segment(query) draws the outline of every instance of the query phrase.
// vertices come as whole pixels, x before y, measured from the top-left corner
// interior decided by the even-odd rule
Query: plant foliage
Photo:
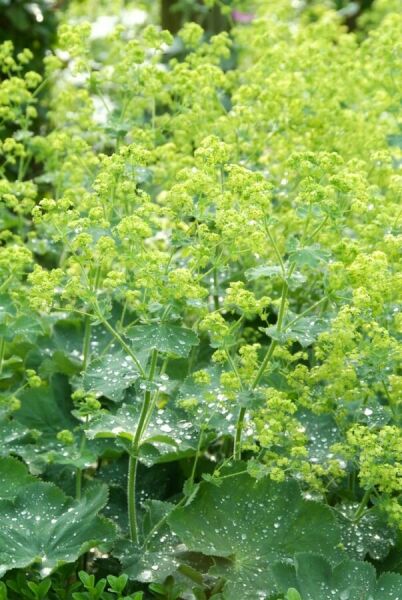
[[[204,2],[203,11],[219,8],[234,27],[212,36],[193,21],[185,24],[175,37],[155,25],[131,25],[126,10],[106,22],[110,30],[103,38],[98,24],[84,21],[85,6],[72,2],[59,29],[57,44],[45,54],[42,75],[33,70],[33,54],[6,41],[0,45],[0,517],[0,599],[145,600],[255,600],[398,600],[402,595],[402,474],[401,162],[401,15],[396,5],[379,2],[345,27],[345,7],[341,2],[336,11],[317,1],[298,6],[287,0],[255,1],[248,19],[233,16],[228,2]],[[236,12],[251,10],[246,1],[233,7]],[[38,130],[38,113],[46,120]]]

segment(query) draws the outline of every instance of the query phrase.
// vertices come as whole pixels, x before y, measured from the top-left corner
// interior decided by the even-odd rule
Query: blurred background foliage
[[[26,47],[33,51],[35,57],[31,68],[40,69],[41,62],[47,48],[51,47],[55,39],[58,23],[63,19],[74,20],[86,19],[98,23],[98,28],[107,27],[110,19],[126,24],[157,23],[174,33],[187,21],[197,21],[210,34],[229,29],[234,22],[247,22],[259,9],[267,5],[268,0],[76,0],[0,0],[0,43],[8,39],[12,40],[17,52]],[[293,4],[297,12],[304,12],[307,18],[315,19],[318,13],[327,8],[332,8],[337,10],[350,30],[357,30],[364,35],[364,31],[377,24],[385,14],[393,10],[400,11],[402,2],[398,0],[295,0]]]

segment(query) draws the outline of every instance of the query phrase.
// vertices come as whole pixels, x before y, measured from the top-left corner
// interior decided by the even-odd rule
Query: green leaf
[[[245,273],[246,278],[250,281],[258,279],[262,277],[272,278],[277,277],[283,279],[283,273],[281,267],[277,265],[261,265],[247,270]],[[290,284],[298,286],[306,281],[306,277],[301,273],[299,271],[295,271],[289,276],[285,270],[285,278]]]
[[[34,483],[22,489],[14,501],[0,499],[0,517],[2,525],[0,532],[0,576],[12,568],[24,568],[37,563],[42,576],[46,576],[59,565],[74,561],[92,546],[112,541],[115,536],[114,526],[107,520],[96,515],[107,502],[107,486],[97,486],[89,490],[82,500],[75,501],[65,496],[61,490],[52,484],[42,483]]]
[[[261,265],[256,267],[248,269],[245,273],[247,280],[254,280],[263,277],[282,277],[282,270],[280,266],[276,265]]]
[[[5,418],[0,420],[0,454],[5,455],[13,450],[14,444],[17,440],[23,439],[28,434],[28,429],[13,419]]]
[[[47,463],[55,457],[54,452],[65,452],[65,448],[57,439],[58,432],[62,430],[72,430],[77,427],[78,423],[71,414],[73,406],[71,402],[70,391],[63,380],[55,377],[52,380],[52,387],[43,387],[25,390],[20,394],[21,408],[15,415],[15,419],[20,425],[36,432],[35,436],[28,436],[17,444],[13,444],[12,449],[14,453],[21,457],[28,465],[31,472],[39,473],[44,470]]]
[[[331,450],[331,446],[341,441],[341,436],[336,422],[331,414],[316,414],[311,411],[304,410],[297,412],[297,418],[305,428],[305,432],[308,439],[308,452],[310,462],[323,465],[335,457]]]
[[[43,327],[40,319],[31,314],[27,315],[21,315],[13,322],[12,329],[10,326],[9,332],[5,338],[9,340],[21,339],[34,344],[38,337],[44,333]]]
[[[95,392],[108,398],[114,401],[119,402],[123,399],[124,391],[137,381],[140,375],[137,367],[130,356],[126,355],[122,350],[116,349],[106,355],[96,359],[90,363],[83,375],[82,383],[85,390]]]
[[[314,316],[300,318],[287,328],[285,324],[284,330],[278,331],[277,326],[271,326],[263,330],[268,336],[282,344],[288,341],[297,341],[302,347],[306,347],[310,345],[317,339],[318,335],[327,329],[327,322]]]
[[[285,597],[285,600],[302,600],[301,596],[300,595],[297,591],[297,590],[293,588],[289,588]]]
[[[294,238],[289,241],[288,246],[289,253],[288,258],[290,263],[294,263],[301,267],[305,266],[310,267],[317,267],[321,263],[327,263],[332,254],[328,250],[324,249],[318,244],[314,244],[309,246],[301,247],[299,241]]]
[[[117,543],[114,550],[114,555],[118,557],[122,565],[123,571],[132,579],[146,583],[153,582],[162,582],[176,571],[180,563],[176,555],[179,540],[169,529],[166,523],[166,517],[174,508],[173,504],[166,502],[152,501],[147,503],[145,516],[143,522],[143,535],[146,545],[142,547],[129,541],[123,540]]]
[[[336,599],[355,600],[396,600],[402,596],[402,576],[395,574],[384,574],[376,583],[376,575],[374,567],[370,563],[351,560],[344,560],[334,568],[330,564],[327,559],[320,555],[305,553],[297,553],[295,556],[294,565],[282,562],[275,563],[272,568],[275,580],[280,591],[284,592],[290,586],[298,590],[303,600],[332,600]]]
[[[166,462],[193,455],[197,448],[198,434],[194,429],[192,423],[187,419],[182,411],[166,408],[155,411],[149,424],[141,439],[140,460],[148,466],[161,462]],[[89,439],[105,437],[120,438],[130,443],[125,447],[129,451],[136,432],[139,419],[139,411],[138,406],[123,405],[115,414],[108,412],[102,413],[93,419],[86,430],[86,434]]]
[[[192,346],[196,346],[199,341],[197,335],[190,329],[176,325],[167,323],[161,323],[159,324],[152,324],[138,325],[133,327],[126,332],[126,336],[134,343],[134,352],[140,352],[146,350],[157,350],[161,353],[170,354],[181,357],[187,357],[191,350]]]
[[[376,506],[368,510],[356,523],[353,518],[359,505],[358,503],[346,503],[335,507],[334,512],[341,528],[342,542],[350,556],[357,559],[364,559],[368,553],[373,560],[383,560],[388,554],[390,550],[396,543],[396,531],[389,525],[385,516]]]
[[[276,587],[271,568],[273,560],[292,558],[296,550],[316,548],[336,562],[341,555],[337,547],[339,543],[339,530],[329,508],[314,502],[303,500],[296,482],[275,483],[268,479],[256,481],[246,474],[240,474],[223,480],[220,487],[203,482],[196,497],[190,505],[176,509],[167,519],[173,531],[190,550],[217,557],[225,557],[210,572],[228,580],[224,589],[224,598],[245,597],[255,598],[268,596],[274,592]]]
[[[259,405],[261,399],[258,394],[250,393],[238,394],[238,398],[236,403],[230,400],[224,387],[220,382],[222,370],[216,367],[205,369],[209,380],[204,383],[198,382],[194,376],[187,377],[179,389],[178,398],[178,404],[183,407],[188,415],[189,420],[200,427],[205,426],[215,431],[217,435],[235,435],[236,423],[240,404],[253,408]],[[254,431],[251,420],[243,433],[243,440],[252,439]]]
[[[53,378],[52,387],[42,386],[38,388],[27,389],[20,393],[21,407],[15,417],[18,422],[31,429],[39,430],[42,434],[55,435],[61,430],[74,428],[78,422],[72,417],[71,412],[73,406],[68,396],[68,391],[63,385],[62,380],[58,381]]]
[[[19,490],[25,486],[34,482],[35,478],[29,474],[26,466],[20,461],[11,457],[7,457],[5,458],[0,458],[0,499],[12,499],[18,494]]]

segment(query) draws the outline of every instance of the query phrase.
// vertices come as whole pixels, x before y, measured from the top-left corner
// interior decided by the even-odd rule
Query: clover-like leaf
[[[198,435],[192,424],[181,411],[168,408],[156,410],[142,437],[139,457],[142,462],[148,466],[161,462],[166,462],[194,454],[197,446]],[[137,429],[139,418],[139,410],[137,406],[123,405],[115,414],[108,412],[103,412],[91,421],[85,435],[91,439],[98,437],[107,437],[122,438],[130,443],[125,447],[129,450]]]
[[[103,356],[97,358],[90,363],[83,375],[83,386],[85,390],[95,392],[108,398],[114,401],[119,402],[123,399],[124,391],[132,385],[139,378],[140,374],[138,368],[132,359],[120,349],[113,349]],[[143,362],[144,356],[142,356],[139,362]]]
[[[11,499],[15,497],[21,488],[34,482],[35,478],[29,474],[26,466],[20,461],[12,457],[0,458],[0,499]]]
[[[184,358],[188,356],[192,347],[198,344],[198,336],[190,329],[168,323],[160,323],[158,324],[151,324],[137,325],[129,329],[126,334],[129,339],[133,342],[134,350],[138,352],[155,349],[162,353],[170,354]]]
[[[66,497],[62,491],[52,484],[39,482],[28,485],[19,492],[14,501],[8,500],[0,500],[0,517],[2,525],[0,532],[0,576],[12,568],[25,568],[36,563],[44,577],[59,565],[74,561],[92,546],[113,541],[115,534],[114,526],[107,520],[96,515],[107,502],[107,486],[97,486],[89,490],[85,496],[79,501]]]
[[[384,574],[376,583],[376,575],[375,570],[371,563],[352,560],[344,560],[334,568],[323,556],[309,553],[296,553],[294,564],[282,562],[275,563],[272,568],[275,580],[281,592],[285,592],[290,586],[299,592],[303,600],[334,600],[335,598],[351,600],[398,600],[402,593],[402,576],[395,574]]]
[[[338,527],[328,507],[314,502],[304,500],[295,481],[278,484],[266,478],[256,481],[246,474],[234,475],[223,480],[220,486],[202,483],[196,497],[190,505],[175,510],[168,518],[169,525],[190,550],[217,557],[223,557],[209,573],[225,577],[224,599],[238,598],[268,598],[276,589],[271,566],[276,559],[291,559],[297,550],[319,550],[335,562],[341,555],[337,547],[340,539]]]

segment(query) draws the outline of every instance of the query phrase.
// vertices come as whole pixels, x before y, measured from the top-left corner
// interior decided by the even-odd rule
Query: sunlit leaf
[[[187,357],[192,347],[198,344],[198,336],[190,329],[168,323],[161,323],[157,324],[150,324],[138,325],[127,330],[127,337],[132,341],[134,350],[140,352],[146,350],[157,350],[161,353],[170,354],[181,357]]]

